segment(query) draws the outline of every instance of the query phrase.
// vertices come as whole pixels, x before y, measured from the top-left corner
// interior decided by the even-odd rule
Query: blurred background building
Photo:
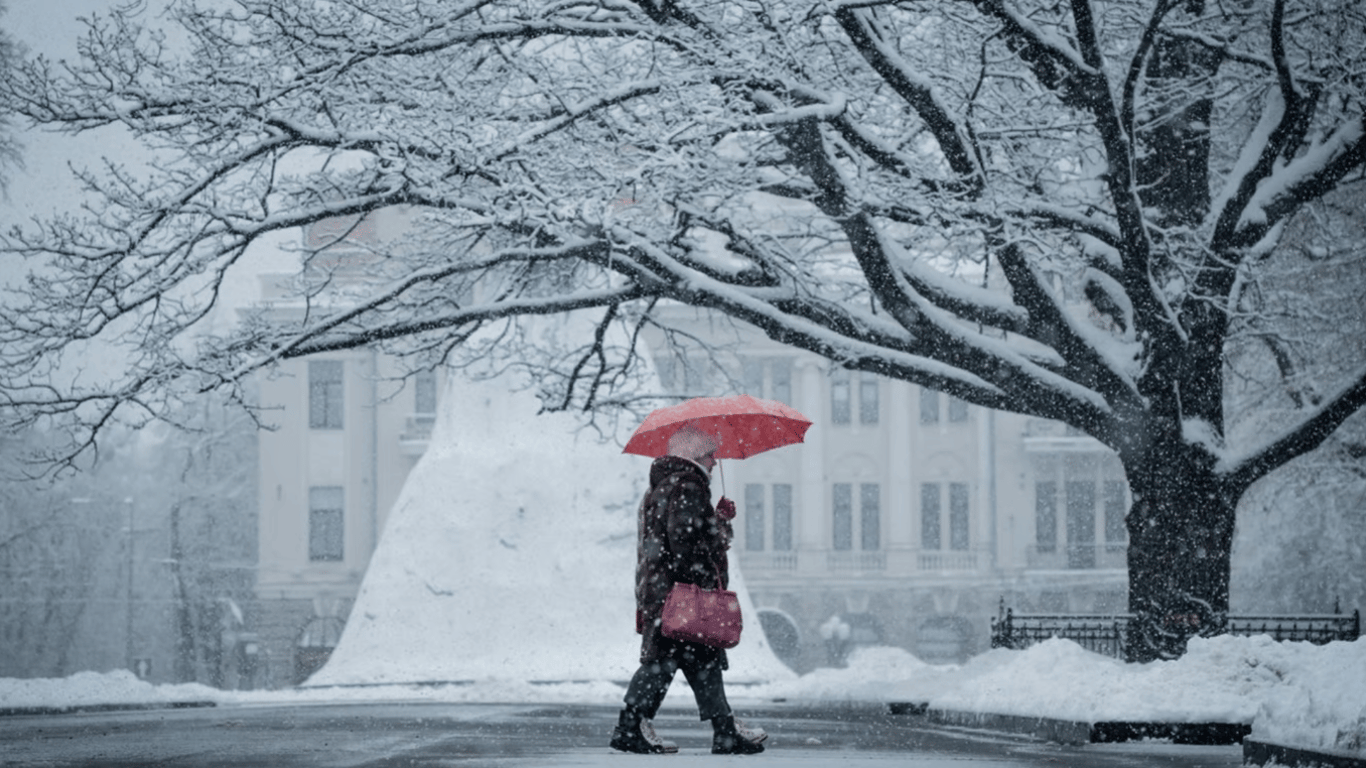
[[[827,360],[780,345],[755,331],[689,307],[666,308],[665,323],[684,329],[696,346],[682,346],[660,333],[647,338],[664,391],[681,398],[741,391],[791,404],[814,421],[805,443],[741,461],[725,461],[715,480],[740,507],[733,553],[759,610],[758,622],[781,658],[799,672],[843,662],[853,647],[892,644],[932,662],[960,661],[988,647],[990,621],[1004,601],[1015,608],[1068,612],[1123,611],[1126,603],[1126,485],[1117,459],[1099,443],[1055,423],[984,410],[926,388],[835,367]],[[274,428],[259,435],[260,500],[257,629],[274,684],[300,682],[321,665],[336,644],[387,515],[409,471],[426,446],[441,389],[436,371],[421,371],[405,382],[395,360],[375,350],[358,350],[286,362],[258,386]],[[383,239],[384,220],[335,227],[347,235],[334,251],[363,260],[368,238]],[[272,313],[303,311],[272,295],[272,276],[262,282]]]

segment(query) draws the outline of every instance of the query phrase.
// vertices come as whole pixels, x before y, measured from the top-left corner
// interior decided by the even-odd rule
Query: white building
[[[407,377],[394,359],[370,348],[284,361],[260,378],[259,390],[266,428],[259,434],[259,543],[256,617],[250,622],[258,634],[269,685],[296,683],[321,666],[336,643],[387,516],[409,472],[426,447],[434,421],[440,381],[436,370],[419,371]],[[361,221],[339,221],[310,230],[307,245],[316,246],[341,235],[341,242],[327,249],[330,265],[368,258],[368,245],[394,238],[404,223],[400,217],[368,217]],[[272,317],[286,318],[304,311],[283,289],[293,275],[266,275],[261,278],[263,303]]]
[[[1117,457],[1095,440],[1072,432],[1060,424],[978,408],[940,393],[874,375],[837,368],[828,361],[707,318],[701,311],[679,308],[669,318],[727,353],[718,357],[738,390],[789,403],[814,421],[804,444],[721,464],[727,492],[739,505],[734,550],[771,641],[789,664],[800,670],[837,662],[851,644],[886,644],[904,647],[928,661],[960,660],[989,646],[989,623],[1003,601],[1016,609],[1063,612],[1124,611],[1127,591],[1125,514],[1127,489]],[[692,381],[703,365],[683,366],[661,358],[660,369],[675,391],[695,395],[727,389],[724,375]]]
[[[682,396],[741,391],[790,403],[814,421],[805,443],[740,461],[725,461],[716,478],[740,507],[733,559],[743,569],[763,627],[781,657],[800,672],[836,662],[855,644],[898,645],[929,661],[960,660],[989,646],[989,624],[1002,602],[1019,610],[1074,612],[1125,610],[1126,487],[1118,460],[1099,443],[1056,424],[978,408],[914,385],[832,367],[831,363],[689,308],[677,307],[669,316],[712,347],[712,357],[685,365],[666,352],[662,337],[650,339],[665,386]],[[440,388],[436,372],[420,372],[405,382],[395,360],[373,350],[354,350],[287,362],[261,383],[261,398],[276,428],[260,435],[260,551],[256,624],[274,685],[297,682],[319,666],[337,640],[390,507],[426,441]],[[338,258],[364,258],[363,241],[384,239],[383,220],[345,230],[357,248],[337,247]],[[280,302],[271,311],[288,314],[299,309]],[[276,292],[265,279],[267,303]]]

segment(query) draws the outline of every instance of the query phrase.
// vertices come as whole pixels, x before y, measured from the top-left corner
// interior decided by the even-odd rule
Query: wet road
[[[1241,747],[1178,746],[1159,742],[1067,747],[1014,736],[933,726],[916,717],[868,710],[807,712],[781,708],[739,713],[742,718],[769,731],[768,751],[758,756],[710,756],[710,728],[686,710],[665,710],[655,722],[661,736],[679,743],[679,754],[640,756],[614,752],[605,746],[616,718],[614,709],[590,706],[423,704],[386,703],[235,707],[0,717],[0,765],[57,768],[81,766],[193,766],[197,768],[242,768],[436,766],[504,768],[544,766],[632,768],[639,765],[685,768],[749,763],[776,766],[912,765],[918,768],[1020,768],[1168,766],[1175,768],[1235,768],[1241,765]]]

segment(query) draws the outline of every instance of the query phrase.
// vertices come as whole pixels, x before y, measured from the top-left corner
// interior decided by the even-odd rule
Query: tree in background
[[[0,93],[0,194],[8,190],[8,170],[21,165],[20,147],[14,136],[13,113],[3,93]],[[7,77],[11,67],[17,67],[22,57],[22,49],[3,28],[0,28],[0,77]],[[7,12],[5,3],[0,3],[0,19]]]
[[[175,414],[183,430],[157,424],[136,432],[114,427],[104,438],[106,451],[84,472],[43,481],[15,479],[16,469],[51,436],[37,429],[9,437],[0,444],[0,464],[6,472],[0,493],[0,677],[61,677],[81,670],[131,668],[134,658],[152,658],[154,680],[225,685],[234,660],[224,656],[233,631],[241,630],[240,615],[253,599],[256,552],[256,447],[254,423],[239,409],[229,409],[212,397],[204,397],[190,413]]]
[[[638,331],[665,299],[710,309],[840,365],[935,388],[980,406],[1064,421],[1112,447],[1125,467],[1134,502],[1128,517],[1132,660],[1179,656],[1189,636],[1220,631],[1228,609],[1231,547],[1238,502],[1257,479],[1318,447],[1366,401],[1366,355],[1341,340],[1362,337],[1361,313],[1340,316],[1325,336],[1304,336],[1289,319],[1312,312],[1361,249],[1302,252],[1288,233],[1353,218],[1323,196],[1361,184],[1366,135],[1363,119],[1363,8],[1350,0],[1252,0],[1240,3],[1070,0],[631,2],[314,3],[297,0],[239,0],[224,9],[174,5],[176,52],[131,11],[92,24],[81,61],[64,68],[33,60],[3,90],[21,113],[59,132],[120,127],[150,150],[150,170],[111,166],[84,177],[97,202],[89,213],[14,233],[9,247],[35,259],[26,292],[7,297],[1,325],[4,407],[18,421],[60,413],[82,429],[58,460],[79,456],[108,421],[162,418],[175,399],[217,387],[233,393],[245,375],[283,358],[373,344],[429,361],[488,351],[463,346],[480,326],[506,324],[505,346],[521,341],[513,317],[588,308]],[[413,218],[407,239],[341,262],[315,242],[301,252],[294,321],[249,320],[221,339],[203,335],[226,278],[255,244],[307,225],[344,238],[390,206]],[[548,404],[588,408],[608,403],[632,352],[605,346],[602,333],[556,359]],[[112,377],[75,376],[71,354],[94,348],[127,359]],[[1280,399],[1233,398],[1249,374]]]
[[[242,610],[254,600],[257,553],[257,461],[255,424],[239,409],[229,409],[211,399],[200,404],[191,418],[192,430],[166,430],[165,442],[151,457],[167,476],[156,486],[161,492],[167,522],[168,575],[171,583],[175,642],[173,651],[174,681],[199,681],[223,688],[228,681],[224,674],[233,666],[227,634],[242,629]]]
[[[124,558],[121,509],[91,495],[88,477],[79,477],[54,488],[42,488],[30,483],[0,482],[0,677],[58,677],[86,667],[122,666],[122,648],[81,631],[92,623],[120,626],[115,620],[122,618]],[[0,443],[0,459],[13,460],[34,447],[35,436],[24,439],[8,434]]]

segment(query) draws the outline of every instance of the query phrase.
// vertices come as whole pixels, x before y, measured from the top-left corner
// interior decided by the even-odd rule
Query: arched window
[[[301,630],[295,644],[295,684],[303,683],[324,665],[339,642],[344,628],[344,621],[336,616],[320,616],[312,618]]]

